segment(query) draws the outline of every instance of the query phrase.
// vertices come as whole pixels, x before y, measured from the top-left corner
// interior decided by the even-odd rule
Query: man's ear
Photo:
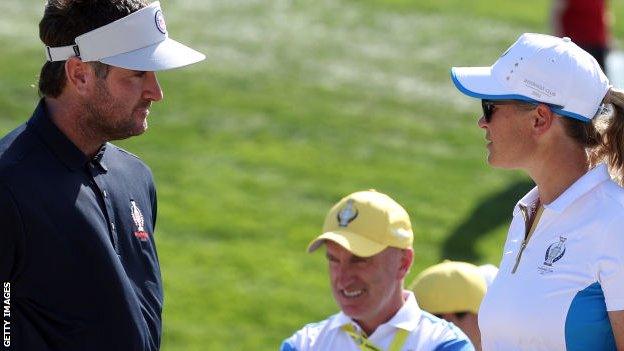
[[[414,254],[413,249],[405,249],[401,250],[401,254],[402,252],[399,270],[399,277],[400,279],[404,279],[407,274],[408,274],[410,269],[413,262]]]
[[[79,95],[86,95],[91,91],[96,79],[95,72],[92,66],[87,63],[83,62],[77,57],[72,57],[67,59],[64,66],[66,78],[66,86]]]
[[[553,123],[555,118],[555,114],[550,107],[544,104],[539,104],[534,111],[533,118],[533,129],[536,135],[541,135],[547,132],[551,127]]]

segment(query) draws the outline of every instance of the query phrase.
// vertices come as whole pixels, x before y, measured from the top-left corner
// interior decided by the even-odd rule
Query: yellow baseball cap
[[[419,306],[426,311],[435,314],[465,312],[471,312],[477,314],[482,300],[487,289],[486,281],[478,267],[470,263],[450,261],[445,262],[429,267],[420,273],[409,287],[414,293]]]
[[[405,209],[387,195],[373,190],[354,192],[345,197],[332,207],[325,219],[323,227],[323,233],[313,240],[308,247],[308,252],[312,252],[318,248],[327,240],[335,242],[357,256],[364,257],[369,257],[379,253],[388,247],[394,247],[403,249],[412,248],[413,234],[409,216]]]

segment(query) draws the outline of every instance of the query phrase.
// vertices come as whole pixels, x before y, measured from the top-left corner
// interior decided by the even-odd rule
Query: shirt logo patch
[[[566,250],[565,243],[567,239],[566,237],[560,236],[558,242],[555,242],[549,245],[547,249],[545,254],[545,258],[542,266],[538,267],[540,274],[550,273],[553,271],[552,267],[554,263],[561,259],[564,255]]]
[[[149,233],[144,229],[144,219],[143,215],[141,211],[134,200],[130,200],[130,208],[131,216],[134,222],[134,229],[135,229],[133,233],[135,237],[142,241],[148,241],[149,237]]]

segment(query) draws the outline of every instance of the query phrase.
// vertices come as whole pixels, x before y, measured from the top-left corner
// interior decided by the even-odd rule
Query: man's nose
[[[163,99],[163,92],[160,86],[155,72],[146,72],[146,78],[144,86],[143,98],[146,100],[155,102]]]
[[[335,271],[336,277],[336,281],[340,287],[344,288],[350,284],[354,280],[354,276],[352,266],[349,262],[344,262],[346,263],[341,263],[336,267]]]

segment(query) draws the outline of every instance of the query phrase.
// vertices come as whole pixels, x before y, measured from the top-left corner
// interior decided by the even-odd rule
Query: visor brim
[[[158,71],[172,69],[189,65],[201,61],[205,59],[205,55],[190,48],[172,39],[168,38],[165,40],[143,48],[101,59],[100,62],[113,66],[128,69],[142,71]]]
[[[376,255],[388,247],[387,245],[380,244],[365,237],[346,231],[336,231],[334,232],[326,232],[319,236],[310,243],[307,250],[308,252],[312,252],[317,249],[323,244],[325,240],[329,240],[338,244],[353,254],[360,257],[368,257]]]

